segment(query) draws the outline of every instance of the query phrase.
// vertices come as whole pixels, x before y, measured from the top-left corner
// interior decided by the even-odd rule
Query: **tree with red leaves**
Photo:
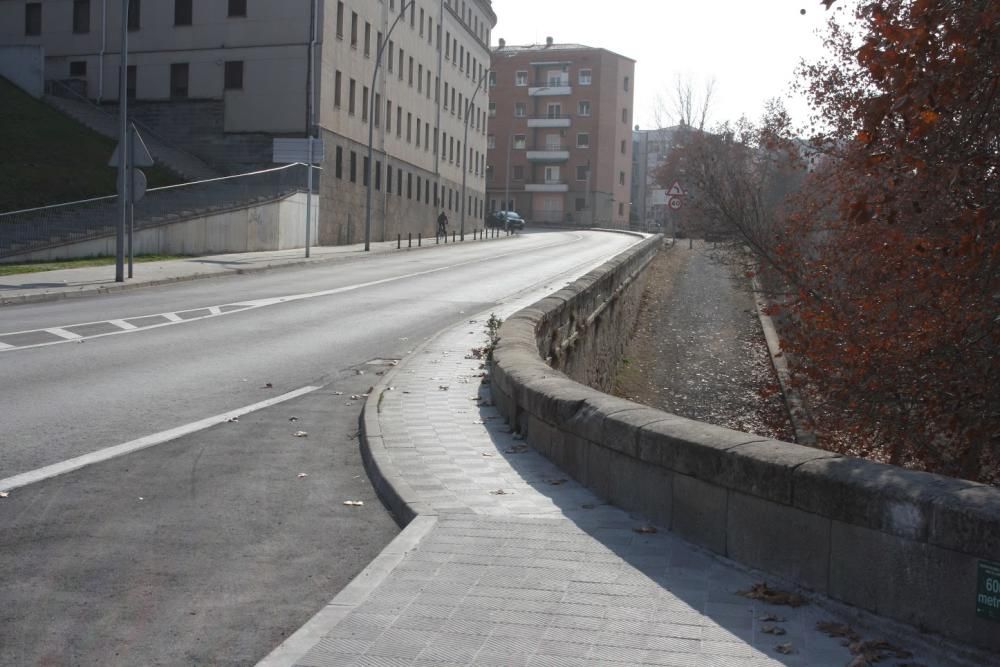
[[[774,237],[773,266],[795,293],[784,305],[783,347],[791,354],[800,379],[824,402],[816,416],[823,446],[907,466],[1000,484],[1000,140],[1000,3],[996,0],[876,0],[862,3],[846,25],[831,19],[827,40],[829,58],[801,69],[800,85],[812,100],[818,132],[811,142],[824,156],[793,201],[780,233]]]

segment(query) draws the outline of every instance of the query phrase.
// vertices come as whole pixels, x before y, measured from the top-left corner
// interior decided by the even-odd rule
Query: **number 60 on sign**
[[[976,615],[991,620],[1000,621],[1000,562],[979,561],[978,566],[976,603]]]

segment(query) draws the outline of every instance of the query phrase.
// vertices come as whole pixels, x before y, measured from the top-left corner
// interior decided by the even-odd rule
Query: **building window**
[[[128,30],[133,31],[138,31],[141,27],[141,0],[129,0],[128,11]]]
[[[591,105],[589,101],[578,101],[578,115],[582,117],[589,117],[591,114]]]
[[[390,194],[392,193],[393,185],[393,168],[389,165],[386,171],[386,192]]]
[[[228,0],[228,17],[232,18],[245,17],[247,16],[247,0]]]
[[[513,140],[513,149],[524,150],[526,147],[526,135],[514,135]]]
[[[375,172],[374,176],[375,184],[375,191],[381,191],[382,169],[382,164],[380,160],[376,160],[375,165]]]
[[[367,86],[363,86],[362,95],[362,122],[368,122],[369,108],[369,90]]]
[[[626,145],[626,141],[622,140],[620,144],[620,151],[623,155],[627,153]]]
[[[512,179],[520,181],[524,179],[524,169],[522,165],[516,165],[512,167]]]
[[[345,10],[343,1],[338,1],[336,17],[336,33],[337,37],[342,39],[344,35],[344,12]]]
[[[588,69],[581,69],[578,75],[578,79],[579,85],[584,85],[588,86],[591,85],[592,79],[592,70]]]
[[[355,79],[351,78],[349,82],[349,86],[348,111],[350,115],[354,115],[356,107],[355,103],[356,101],[356,83]]]
[[[618,212],[619,216],[623,215],[624,213],[624,205],[623,203],[619,203],[618,208]]]
[[[576,167],[576,181],[586,181],[588,177],[588,166],[584,165],[580,165]]]
[[[334,105],[337,109],[341,107],[342,96],[341,92],[342,88],[342,72],[338,70],[335,73],[334,98]]]
[[[488,135],[487,140],[487,148],[490,149],[495,149],[495,135]]]
[[[369,177],[370,163],[369,159],[366,155],[363,159],[362,168],[362,182],[365,187],[367,187],[369,183]]]
[[[620,171],[619,175],[619,179],[620,185],[624,185],[625,183],[625,173],[624,171]]]
[[[397,196],[402,196],[403,184],[403,173],[401,168],[397,168]]]
[[[371,45],[371,25],[367,20],[365,24],[364,35],[364,45],[363,52],[365,57],[370,57]]]
[[[489,117],[495,117],[496,115],[496,103],[494,102],[489,102],[488,108],[489,110]]]
[[[25,36],[37,36],[41,34],[42,15],[41,14],[41,3],[35,2],[25,4]]]
[[[350,43],[351,47],[356,49],[358,44],[358,15],[356,12],[352,12],[351,17],[351,34]]]
[[[243,61],[226,61],[224,68],[225,90],[243,90],[243,85],[244,65]]]
[[[357,155],[355,151],[350,151],[349,174],[349,178],[351,182],[356,182],[357,170]]]
[[[127,99],[132,100],[136,99],[137,73],[137,65],[127,65],[126,80],[126,91]]]
[[[386,106],[386,118],[385,123],[386,133],[391,132],[392,126],[392,101],[387,99]],[[391,190],[391,186],[389,189]]]
[[[407,172],[407,199],[412,199],[413,189],[413,176],[412,172]]]
[[[85,78],[87,70],[87,61],[71,61],[69,64],[69,73],[70,77],[74,77]]]
[[[90,0],[74,0],[73,7],[73,32],[76,34],[85,34],[90,32]]]
[[[522,102],[515,103],[514,116],[520,118],[526,116],[526,104]]]
[[[170,69],[170,98],[181,99],[188,97],[189,67],[188,63],[172,63]]]
[[[192,25],[193,19],[193,11],[192,0],[175,0],[174,15],[174,26],[188,26]]]
[[[341,146],[337,146],[335,152],[335,174],[338,179],[343,179],[343,149]]]
[[[575,210],[578,212],[585,210],[586,206],[586,202],[585,198],[575,198]]]
[[[628,122],[628,109],[623,107],[622,112],[622,122],[627,124]]]
[[[495,87],[497,84],[497,77],[495,71],[490,71],[488,79],[489,83],[489,87]]]
[[[528,86],[528,75],[527,71],[517,71],[515,75],[515,86]]]
[[[589,133],[578,133],[577,136],[576,148],[590,148]]]
[[[374,105],[373,109],[374,121],[374,127],[380,127],[381,113],[381,97],[379,93],[375,93]]]

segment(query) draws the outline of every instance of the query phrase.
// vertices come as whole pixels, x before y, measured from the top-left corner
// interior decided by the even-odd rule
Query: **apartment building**
[[[466,210],[469,217],[481,216],[485,203],[487,74],[490,33],[497,21],[489,0],[128,0],[129,61],[126,94],[133,100],[132,113],[166,138],[223,171],[236,172],[269,165],[272,138],[305,136],[310,129],[325,142],[325,159],[320,188],[319,243],[351,243],[363,238],[368,134],[372,122],[376,154],[374,162],[373,239],[432,231],[437,212],[444,207],[453,221],[460,217],[463,170],[466,178]],[[98,103],[117,103],[122,2],[118,0],[0,0],[0,45],[37,45],[44,50],[44,76],[51,90],[67,94],[70,88]],[[386,41],[379,78],[371,91],[376,55]],[[466,107],[470,126],[465,138]]]
[[[531,222],[568,224],[577,226],[602,225],[626,226],[629,216],[632,160],[632,124],[635,61],[607,50],[576,44],[557,44],[549,37],[544,45],[512,46],[501,40],[493,51],[487,144],[487,194],[489,210],[509,209],[518,211]]]
[[[640,130],[637,125],[633,133],[633,163],[631,189],[632,212],[631,217],[633,223],[648,228],[660,227],[666,230],[668,222],[672,221],[668,193],[671,183],[663,184],[659,172],[682,133],[689,130],[681,126],[677,126],[646,130]],[[681,183],[681,188],[687,188],[686,184]]]

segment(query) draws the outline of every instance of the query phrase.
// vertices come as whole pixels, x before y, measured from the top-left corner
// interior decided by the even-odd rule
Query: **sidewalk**
[[[363,446],[373,481],[398,517],[416,517],[381,556],[311,621],[259,665],[339,666],[370,665],[560,665],[775,666],[844,667],[854,658],[841,637],[831,638],[815,629],[818,621],[845,622],[820,600],[796,608],[766,604],[737,594],[764,578],[696,548],[638,517],[605,504],[512,434],[491,403],[480,362],[469,351],[485,344],[485,313],[432,339],[381,380],[365,407]],[[925,666],[952,664],[923,655],[887,660],[879,664]],[[887,624],[876,623],[877,630],[852,621],[861,640],[886,639]],[[912,653],[927,651],[916,637],[905,635],[896,642]],[[525,303],[497,312],[505,318]]]
[[[31,303],[122,291],[163,284],[234,274],[243,274],[269,270],[273,268],[314,264],[337,260],[346,261],[361,259],[372,254],[398,251],[396,241],[370,243],[371,252],[365,253],[363,244],[312,247],[310,259],[305,258],[303,249],[238,253],[193,257],[169,261],[135,263],[133,270],[134,278],[121,283],[115,283],[115,265],[75,268],[0,276],[0,306],[23,303]],[[422,239],[422,248],[435,246],[435,238]],[[401,250],[407,250],[407,240],[402,239]],[[418,240],[413,238],[412,249],[418,249]],[[472,240],[470,232],[466,237],[466,243]]]

